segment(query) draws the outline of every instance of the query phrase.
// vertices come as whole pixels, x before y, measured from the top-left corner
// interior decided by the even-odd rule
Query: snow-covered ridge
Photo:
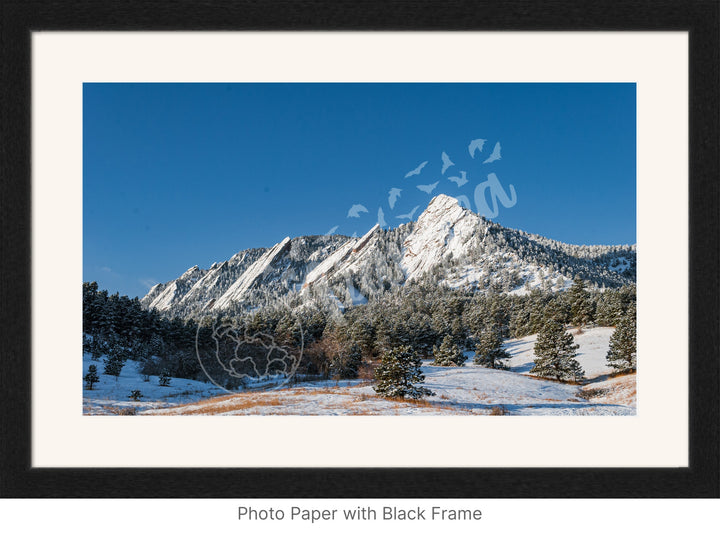
[[[233,277],[234,274],[255,262],[259,256],[260,252],[266,250],[255,249],[245,251],[241,251],[225,262],[215,262],[206,273],[185,295],[180,302],[178,306],[192,305],[192,303],[197,301],[208,300],[208,304],[203,308],[210,308],[223,293],[222,286],[228,277]]]
[[[176,280],[154,286],[142,300],[143,304],[169,314],[187,317],[222,310],[237,312],[280,301],[288,303],[311,299],[345,307],[359,304],[394,287],[419,279],[456,288],[466,287],[481,291],[491,289],[520,295],[536,288],[561,292],[570,285],[573,277],[579,274],[592,288],[615,287],[635,282],[636,246],[582,246],[566,244],[537,235],[503,227],[461,206],[455,198],[438,194],[416,221],[386,231],[377,224],[359,239],[342,236],[303,236],[285,239],[269,249],[251,249],[239,252],[228,261],[213,264],[207,271],[193,267]]]
[[[358,242],[357,238],[352,238],[324,260],[307,275],[303,287],[306,287],[314,283],[323,277],[328,273],[336,266],[351,254],[354,246]]]
[[[306,288],[336,270],[344,264],[351,263],[357,256],[365,248],[372,237],[381,227],[377,224],[361,238],[352,238],[345,244],[322,262],[308,274],[302,288]]]
[[[197,265],[189,269],[180,277],[166,286],[153,300],[149,305],[149,307],[162,311],[168,310],[173,304],[180,301],[185,294],[192,286],[198,280],[205,274],[205,271],[200,269]],[[157,284],[154,288],[157,288]]]

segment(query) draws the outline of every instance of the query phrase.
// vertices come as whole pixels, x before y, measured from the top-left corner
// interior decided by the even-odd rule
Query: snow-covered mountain
[[[454,287],[470,287],[480,291],[490,288],[505,292],[522,293],[534,288],[561,290],[567,288],[577,274],[596,287],[615,287],[635,281],[636,246],[586,246],[570,245],[498,225],[459,205],[457,200],[443,194],[433,199],[417,221],[386,230],[376,225],[360,239],[341,236],[306,236],[283,240],[269,249],[253,249],[239,252],[229,260],[203,270],[195,266],[175,280],[154,286],[142,300],[144,305],[165,313],[184,317],[248,310],[281,300],[292,306],[308,299],[324,301],[344,307],[362,303],[393,287],[422,280]]]
[[[483,224],[484,220],[474,213],[460,206],[456,199],[443,195],[434,198],[419,218],[413,232],[405,241],[403,255],[400,262],[408,281],[417,279],[444,260],[463,256],[465,252],[477,247],[487,232],[487,227]]]
[[[172,308],[174,312],[188,304],[205,302],[207,306],[224,294],[230,284],[236,280],[265,253],[266,249],[252,249],[245,251],[241,251],[225,262],[215,263],[207,270],[202,270],[195,266],[186,272],[177,279],[164,284],[158,284],[152,287],[148,293],[142,300],[143,304],[162,312]]]

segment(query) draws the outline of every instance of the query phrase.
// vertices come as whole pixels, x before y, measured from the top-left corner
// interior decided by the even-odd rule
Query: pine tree
[[[426,395],[431,396],[435,394],[425,387],[416,387],[414,383],[423,383],[425,378],[420,369],[421,363],[420,357],[415,355],[409,346],[399,346],[389,350],[384,353],[380,364],[375,372],[376,384],[373,389],[382,397],[404,397],[416,399]]]
[[[370,360],[375,356],[374,349],[374,344],[375,332],[372,324],[366,317],[357,315],[350,316],[349,322],[348,333],[351,340],[359,346],[364,358]]]
[[[103,373],[107,375],[115,376],[116,380],[117,381],[124,365],[124,361],[119,355],[115,354],[110,356],[106,359]]]
[[[608,365],[620,372],[631,371],[636,371],[636,305],[632,303],[618,325],[610,339],[609,348],[606,358]]]
[[[612,290],[606,290],[599,298],[596,309],[596,320],[598,325],[603,326],[610,326],[615,325],[615,305],[617,301],[615,298],[615,292]]]
[[[564,325],[568,323],[570,319],[569,309],[565,301],[561,296],[556,294],[546,304],[543,311],[543,317],[540,319],[537,332],[540,333],[546,325],[547,321],[552,320],[560,323]]]
[[[488,328],[482,334],[476,348],[476,353],[474,358],[474,362],[479,365],[484,367],[496,369],[507,369],[507,367],[502,361],[511,357],[511,355],[501,347],[503,343],[502,338],[497,330]]]
[[[136,389],[131,391],[130,395],[128,397],[133,400],[135,401],[139,401],[143,396],[140,390]]]
[[[593,302],[585,288],[585,282],[580,276],[576,276],[571,287],[567,293],[567,297],[570,310],[570,321],[575,325],[581,327],[592,322],[594,315],[594,309]]]
[[[93,385],[99,381],[99,377],[97,373],[97,367],[94,365],[90,365],[88,368],[88,372],[83,378],[86,383],[88,390],[93,390]]]
[[[440,366],[464,366],[464,363],[467,359],[460,348],[454,343],[453,338],[449,335],[444,337],[442,344],[438,348],[436,345],[433,349],[434,360],[433,364]]]
[[[604,326],[618,326],[620,322],[625,315],[629,306],[636,301],[634,286],[625,286],[619,289],[605,291],[599,301],[597,308],[598,323]]]
[[[353,344],[348,348],[343,348],[332,360],[330,367],[331,374],[339,379],[353,379],[358,377],[359,371],[362,364],[362,354],[358,345]]]
[[[362,353],[358,345],[352,345],[345,361],[344,378],[357,378],[359,374],[363,361]]]
[[[439,347],[435,346],[433,349],[433,355],[436,359],[432,362],[437,366],[464,366],[467,358],[462,351],[453,340],[453,336],[446,335]]]
[[[95,361],[99,361],[103,353],[107,351],[107,343],[103,340],[99,340],[97,335],[95,335],[92,342],[90,347],[91,357]]]
[[[584,377],[584,373],[576,358],[576,350],[580,347],[574,341],[572,334],[566,332],[563,324],[550,317],[538,335],[534,350],[535,355],[534,366],[530,373],[542,377],[551,377],[562,381],[579,380]]]
[[[163,370],[160,375],[158,381],[159,386],[161,386],[166,387],[170,385],[171,380],[171,376],[170,376],[168,371],[167,370]]]

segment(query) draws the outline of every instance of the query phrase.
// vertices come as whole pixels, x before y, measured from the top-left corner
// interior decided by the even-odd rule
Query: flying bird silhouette
[[[435,183],[427,185],[417,185],[417,188],[422,191],[428,194],[431,194],[434,189],[436,188],[439,183],[440,182],[435,182]]]
[[[410,213],[396,216],[399,219],[406,219],[411,220],[413,217],[415,213],[419,208],[421,206],[417,205],[419,206],[414,207],[412,211]]]
[[[443,151],[441,157],[443,164],[441,172],[443,175],[447,169],[448,168],[455,165],[450,159],[448,155],[444,152]]]
[[[378,219],[377,223],[381,228],[384,227],[388,226],[386,220],[385,222],[384,212],[381,207],[379,207],[378,212]]]
[[[405,175],[405,178],[408,178],[414,175],[419,175],[423,168],[427,165],[428,161],[424,161],[418,166],[413,170],[409,172]]]
[[[396,188],[392,188],[389,192],[388,203],[391,209],[394,209],[397,199],[401,196],[400,194],[402,190],[403,189]]]
[[[327,236],[331,235],[335,233],[339,227],[339,225],[337,225],[333,227],[325,233],[325,236]]]
[[[360,213],[363,212],[367,213],[368,212],[367,208],[360,204],[356,204],[352,206],[348,212],[347,217],[359,218],[360,217]]]
[[[489,157],[483,162],[483,164],[490,163],[501,159],[501,147],[500,142],[497,142],[494,147],[493,151]]]
[[[466,177],[466,172],[464,171],[460,171],[461,177],[454,176],[450,177],[447,179],[455,183],[460,187],[461,187],[467,183],[468,181]]]
[[[469,154],[474,159],[476,150],[482,152],[484,144],[486,141],[486,139],[476,139],[471,141],[468,147]]]

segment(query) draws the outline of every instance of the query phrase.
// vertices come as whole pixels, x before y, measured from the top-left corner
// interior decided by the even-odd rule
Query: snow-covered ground
[[[601,380],[591,382],[583,387],[583,396],[597,403],[614,404],[619,404],[634,408],[636,407],[636,378],[635,374],[630,374],[607,378],[600,378]]]
[[[572,385],[533,377],[528,373],[532,367],[534,336],[507,341],[505,347],[512,355],[509,371],[492,370],[476,366],[470,357],[464,367],[438,367],[425,360],[422,369],[426,377],[424,385],[437,395],[416,401],[388,400],[377,396],[370,383],[358,381],[304,383],[279,390],[246,392],[231,395],[207,383],[173,378],[169,387],[158,386],[158,377],[150,377],[150,382],[144,382],[133,361],[128,361],[116,383],[114,376],[100,375],[101,383],[92,391],[85,390],[85,412],[92,414],[118,414],[129,409],[141,414],[187,415],[192,414],[252,415],[361,415],[466,414],[489,415],[635,415],[635,374],[609,378],[610,369],[605,366],[605,357],[612,328],[594,328],[574,337],[580,346],[578,358],[590,379],[586,385]],[[140,389],[144,396],[138,403],[127,398],[132,389]],[[85,370],[93,362],[86,355]],[[99,375],[103,365],[97,362]]]
[[[103,360],[93,361],[89,354],[85,354],[83,361],[83,375],[87,373],[90,365],[95,365],[100,382],[93,385],[93,390],[88,390],[83,380],[83,413],[88,414],[125,414],[148,409],[175,405],[192,402],[227,393],[209,383],[176,378],[172,378],[168,386],[159,386],[159,376],[149,376],[147,383],[139,371],[139,363],[131,360],[127,360],[118,378],[102,373],[104,366]],[[142,397],[139,401],[134,401],[129,397],[132,390],[140,390]]]
[[[584,329],[579,335],[576,328],[567,330],[575,337],[575,343],[579,345],[577,359],[585,372],[586,378],[591,379],[612,373],[614,370],[606,365],[606,355],[608,350],[610,338],[615,329],[611,327],[597,327],[589,329]],[[508,363],[512,372],[528,374],[534,365],[534,345],[537,339],[537,335],[532,335],[521,338],[508,340],[503,347],[513,356]]]
[[[495,415],[631,415],[635,413],[635,407],[591,396],[605,394],[605,388],[587,391],[581,386],[548,381],[508,371],[492,370],[469,364],[461,368],[432,366],[428,360],[422,368],[426,378],[424,385],[437,395],[417,401],[401,401],[387,400],[377,396],[371,385],[358,382],[337,386],[330,382],[269,392],[248,392],[171,408],[149,410],[142,414],[186,415],[209,414],[236,415],[369,415],[460,414]]]

